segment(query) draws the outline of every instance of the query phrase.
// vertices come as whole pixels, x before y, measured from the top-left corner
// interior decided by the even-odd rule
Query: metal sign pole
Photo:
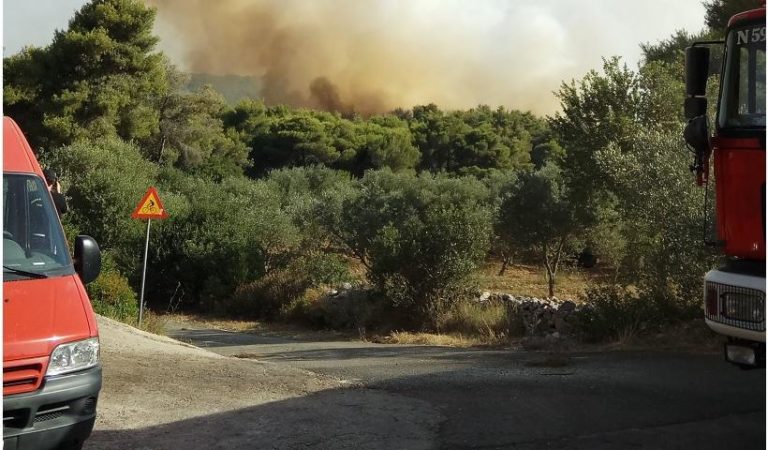
[[[149,243],[150,229],[151,219],[147,219],[147,227],[145,248],[142,279],[141,285],[140,304],[138,326],[141,327],[143,315],[144,303],[144,296],[146,276]]]

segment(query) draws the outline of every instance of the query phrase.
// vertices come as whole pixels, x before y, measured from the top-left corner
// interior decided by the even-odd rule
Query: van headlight
[[[46,376],[58,375],[85,369],[95,366],[99,363],[99,343],[98,338],[90,338],[84,340],[62,344],[56,347],[51,354]]]

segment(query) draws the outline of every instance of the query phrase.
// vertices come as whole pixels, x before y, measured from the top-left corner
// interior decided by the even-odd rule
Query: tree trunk
[[[502,252],[502,266],[498,274],[498,276],[502,276],[505,272],[508,266],[508,265],[512,263],[513,257],[512,255],[506,255],[506,254]]]
[[[165,136],[163,136],[161,143],[160,150],[159,148],[159,153],[157,162],[158,164],[162,162],[162,159],[167,140]]]
[[[347,247],[354,257],[356,257],[363,265],[370,272],[371,268],[365,255],[365,252],[360,250],[356,249],[354,245],[349,242],[342,234],[336,231],[330,230],[331,234],[337,238],[343,245]]]
[[[554,297],[554,293],[555,279],[553,274],[549,274],[549,284],[548,282],[549,288],[549,296],[550,298]]]
[[[548,252],[549,248],[546,242],[543,243],[545,266],[546,266],[549,289],[549,296],[550,298],[554,296],[554,289],[556,281],[556,276],[562,254],[562,252],[566,238],[564,235],[558,243],[557,249],[551,260]]]
[[[554,289],[554,285],[555,281],[549,254],[549,247],[546,241],[543,244],[543,254],[546,271],[547,280],[549,289],[549,297],[553,296]]]

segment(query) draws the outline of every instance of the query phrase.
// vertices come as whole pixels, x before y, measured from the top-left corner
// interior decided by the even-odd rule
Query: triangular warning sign
[[[165,219],[169,216],[163,205],[157,192],[154,187],[149,187],[149,188],[142,199],[138,204],[138,205],[131,215],[132,218],[137,219]]]

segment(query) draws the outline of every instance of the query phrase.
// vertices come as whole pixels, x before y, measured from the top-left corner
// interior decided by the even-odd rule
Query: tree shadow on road
[[[311,448],[356,449],[380,449],[431,448],[441,415],[430,407],[428,403],[379,391],[363,389],[336,389],[247,408],[207,415],[140,429],[112,430],[94,430],[85,447],[89,449],[301,449]]]
[[[681,377],[683,366],[667,369],[650,366],[646,372],[636,373],[640,364],[624,367],[624,374],[598,373],[575,377],[540,377],[532,372],[485,372],[470,368],[423,375],[401,376],[367,386],[326,390],[299,397],[137,429],[95,430],[85,449],[337,449],[516,448],[692,448],[703,449],[736,448],[763,448],[765,440],[765,397],[764,374],[753,374],[736,383],[725,384],[726,380],[741,374],[718,370],[698,379]]]

